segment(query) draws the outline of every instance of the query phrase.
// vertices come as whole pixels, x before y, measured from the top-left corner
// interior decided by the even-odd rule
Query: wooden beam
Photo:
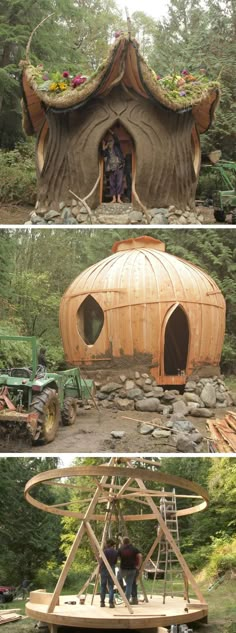
[[[48,613],[53,613],[55,607],[59,599],[60,594],[65,582],[68,573],[71,566],[73,562],[78,548],[85,532],[84,522],[82,522],[80,526],[71,548],[64,566],[62,570],[55,588],[52,599],[49,605],[48,609]],[[100,494],[100,487],[95,492],[95,493],[85,513],[84,517],[84,521],[88,520],[93,512]],[[102,475],[102,481],[106,481],[110,473]],[[111,458],[109,465],[113,464],[116,458]]]

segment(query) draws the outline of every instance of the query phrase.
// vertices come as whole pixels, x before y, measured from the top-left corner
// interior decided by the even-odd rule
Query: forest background
[[[46,16],[53,12],[53,17],[44,23],[34,36],[31,48],[31,60],[35,65],[43,64],[45,71],[51,72],[68,70],[72,73],[90,75],[106,56],[117,30],[127,29],[122,12],[115,0],[41,0],[37,3],[33,0],[0,0],[0,201],[28,203],[34,203],[36,196],[36,177],[34,161],[34,142],[26,138],[22,130],[20,98],[21,94],[19,61],[24,58],[26,45],[33,28]],[[213,149],[221,149],[224,160],[236,160],[236,119],[235,114],[236,80],[236,9],[235,0],[207,0],[203,2],[196,0],[170,0],[166,17],[159,20],[149,16],[144,12],[135,12],[132,16],[132,33],[140,43],[140,50],[156,73],[161,76],[186,69],[193,74],[204,68],[210,79],[219,79],[221,84],[221,100],[214,125],[202,138],[202,148],[205,153]]]
[[[35,587],[46,586],[49,591],[56,582],[61,566],[67,555],[78,528],[78,519],[58,516],[39,511],[24,500],[24,486],[29,479],[40,472],[61,466],[60,460],[55,457],[40,458],[28,457],[1,457],[0,462],[0,520],[1,530],[0,575],[2,584],[19,584],[26,577]],[[209,508],[200,514],[179,518],[180,542],[182,552],[194,574],[204,570],[205,579],[209,586],[217,578],[226,574],[233,576],[236,569],[236,540],[235,536],[236,520],[235,514],[236,492],[236,460],[232,458],[184,458],[153,459],[159,463],[160,471],[180,476],[197,482],[208,490],[210,501]],[[91,480],[82,476],[79,487],[57,488],[53,490],[51,486],[40,485],[34,495],[44,503],[63,503],[70,500],[82,513],[87,506],[88,486],[91,486]],[[87,537],[78,551],[66,584],[66,590],[78,588],[94,567],[94,556],[89,547]],[[153,540],[153,522],[129,524],[129,536],[143,553],[147,553]],[[108,462],[106,458],[77,458],[73,461],[73,465],[88,465]],[[135,501],[129,501],[129,509],[131,513],[139,513],[140,508]],[[94,529],[99,539],[103,527],[101,523],[94,522]],[[192,502],[183,499],[184,507]],[[114,524],[113,537],[119,528]],[[172,489],[166,485],[166,490]]]
[[[0,333],[4,334],[36,336],[38,340],[38,347],[46,346],[48,366],[55,369],[62,365],[64,357],[59,328],[58,316],[61,297],[69,285],[84,269],[110,255],[114,242],[134,236],[140,236],[140,229],[118,229],[39,230],[35,229],[9,230],[5,229],[0,232]],[[228,375],[236,374],[236,252],[234,229],[206,229],[150,230],[144,229],[142,233],[161,240],[165,243],[167,252],[187,260],[202,268],[211,275],[219,286],[226,300],[226,332],[221,364],[221,371]],[[1,341],[0,350],[0,367],[31,364],[30,348],[23,344],[8,343]],[[233,375],[230,381],[235,382]]]

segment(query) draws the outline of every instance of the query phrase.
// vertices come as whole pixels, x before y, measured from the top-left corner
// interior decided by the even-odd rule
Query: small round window
[[[104,314],[102,309],[96,300],[89,294],[82,303],[79,308],[77,315],[77,325],[79,333],[87,345],[93,345],[98,338],[102,329],[104,322]]]

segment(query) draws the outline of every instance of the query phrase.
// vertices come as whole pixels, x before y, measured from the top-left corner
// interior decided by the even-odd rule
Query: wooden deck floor
[[[48,605],[50,601],[51,594],[36,591],[30,593],[30,599],[26,606],[26,613],[32,618],[60,626],[68,626],[86,628],[109,629],[148,629],[155,628],[159,626],[168,626],[175,623],[185,623],[199,620],[207,616],[208,612],[208,608],[206,604],[201,604],[195,600],[191,600],[190,606],[183,598],[176,597],[172,598],[168,596],[164,605],[162,596],[149,597],[149,603],[141,602],[137,605],[132,606],[133,613],[131,616],[123,603],[116,605],[115,609],[110,609],[107,600],[107,605],[104,609],[100,607],[100,599],[97,595],[92,606],[91,603],[91,596],[87,595],[85,604],[80,604],[79,600],[75,595],[61,596],[59,605],[55,607],[54,613],[47,613]],[[77,604],[67,604],[74,601]]]

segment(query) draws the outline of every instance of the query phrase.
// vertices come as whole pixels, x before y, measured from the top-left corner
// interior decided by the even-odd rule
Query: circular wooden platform
[[[50,602],[52,595],[42,591],[36,591],[30,593],[30,599],[26,606],[26,612],[29,617],[58,626],[68,626],[81,628],[114,629],[148,629],[155,628],[159,626],[168,626],[172,624],[180,624],[193,622],[207,617],[208,613],[208,605],[200,603],[196,600],[191,600],[189,605],[182,597],[166,597],[166,602],[164,605],[162,595],[156,595],[152,598],[148,597],[149,603],[141,602],[137,605],[132,606],[133,613],[131,616],[123,603],[116,605],[115,609],[110,609],[107,600],[107,605],[104,609],[100,607],[100,597],[96,595],[92,606],[91,603],[91,596],[87,595],[85,604],[80,604],[80,600],[76,595],[60,596],[59,605],[54,608],[54,613],[47,613],[48,606]]]

